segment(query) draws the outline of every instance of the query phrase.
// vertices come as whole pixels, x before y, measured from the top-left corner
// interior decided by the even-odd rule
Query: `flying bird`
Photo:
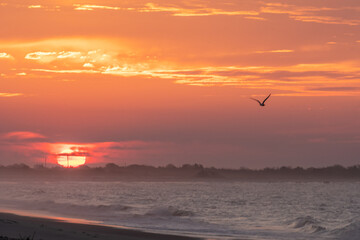
[[[270,93],[262,102],[257,99],[253,98],[249,98],[256,101],[257,101],[261,107],[265,106],[265,101],[267,101],[267,100],[271,95]]]

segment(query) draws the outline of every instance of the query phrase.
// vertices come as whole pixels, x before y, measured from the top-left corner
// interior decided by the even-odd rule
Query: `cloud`
[[[160,57],[141,48],[137,48],[129,44],[118,44],[113,40],[74,39],[57,39],[45,40],[34,43],[5,43],[0,45],[10,49],[21,48],[27,60],[22,59],[24,63],[8,71],[7,76],[11,75],[16,78],[14,71],[27,74],[28,78],[44,77],[51,78],[62,78],[61,76],[55,77],[55,74],[77,75],[76,78],[85,79],[81,74],[92,74],[99,78],[103,75],[110,75],[115,77],[137,77],[159,79],[167,79],[176,84],[195,86],[232,86],[245,89],[261,89],[266,87],[273,91],[279,91],[291,94],[332,94],[358,95],[359,91],[321,91],[316,89],[326,86],[335,88],[348,86],[359,87],[358,81],[360,77],[360,68],[357,60],[346,62],[341,62],[334,59],[326,59],[321,61],[331,61],[335,63],[303,64],[279,63],[274,59],[274,64],[254,65],[246,65],[246,62],[232,65],[220,64],[205,61],[192,66],[186,62],[176,59],[172,59],[165,54]],[[282,58],[289,57],[302,59],[302,54],[313,54],[308,51],[296,50],[289,48],[274,48],[264,45],[263,49],[251,49],[243,56],[252,58]],[[35,49],[44,49],[44,51],[30,51]],[[340,47],[340,43],[330,49]],[[37,62],[43,64],[37,66]],[[150,57],[155,55],[157,58]]]
[[[41,5],[29,5],[28,8],[32,9],[36,9],[45,8]]]
[[[103,67],[99,72],[103,74],[107,74],[121,76],[136,76],[141,75],[146,76],[155,76],[154,72],[147,66],[143,64],[139,63],[140,64],[125,64],[121,66]]]
[[[140,150],[149,149],[154,146],[154,143],[150,143],[139,141],[128,141],[126,142],[118,142],[108,143],[110,144],[106,147],[110,150],[117,150],[121,151],[134,150]]]
[[[166,13],[170,13],[174,16],[182,17],[203,16],[225,15],[232,16],[255,16],[259,15],[259,12],[255,11],[228,10],[216,8],[209,7],[204,5],[203,6],[195,5],[191,5],[186,8],[174,5],[170,6],[166,6],[160,5],[153,3],[147,3],[141,7],[121,7],[100,5],[96,5],[74,4],[74,10],[90,11],[99,10],[114,10],[131,11],[147,13],[158,13],[162,12]],[[263,18],[257,17],[253,17],[248,19],[264,20]]]
[[[0,93],[0,97],[14,97],[23,96],[23,94],[21,93]]]
[[[162,149],[163,150],[169,148],[170,144],[166,142],[155,142],[133,141],[121,141],[119,142],[103,142],[81,143],[51,143],[45,148],[48,154],[54,158],[53,162],[56,162],[57,157],[70,156],[86,156],[90,158],[86,160],[88,164],[102,164],[103,162],[114,161],[134,159],[141,159],[141,156],[147,155],[149,158],[149,154],[159,154],[159,150]]]
[[[141,6],[136,5],[122,6],[90,5],[82,4],[73,4],[74,10],[90,11],[99,10],[111,10],[132,11],[146,13],[167,13],[177,17],[201,17],[221,15],[234,16],[243,16],[247,19],[264,21],[268,19],[263,14],[285,14],[289,16],[289,18],[297,21],[318,23],[325,24],[338,24],[354,26],[360,25],[360,19],[355,17],[360,10],[360,8],[349,7],[345,6],[337,7],[331,7],[300,6],[295,4],[271,3],[261,3],[256,4],[250,9],[246,9],[242,6],[237,9],[228,9],[224,3],[224,8],[212,7],[212,3],[203,4],[187,3],[183,6],[175,3],[169,4],[160,4],[149,2]],[[345,11],[348,12],[353,12],[353,19],[346,17],[339,17],[340,13]]]
[[[71,51],[67,52],[63,51],[59,53],[58,52],[57,58],[63,59],[68,58],[79,58],[77,57],[81,56],[82,53],[80,52],[73,52]]]
[[[14,141],[42,141],[47,138],[46,137],[38,133],[25,131],[19,131],[15,132],[10,132],[3,135],[2,136],[3,139]]]
[[[91,151],[92,147],[90,147],[87,145],[81,145],[73,146],[69,145],[68,148],[60,152],[54,153],[53,154],[57,156],[91,156]]]
[[[99,73],[99,71],[92,70],[76,69],[63,70],[49,69],[31,69],[31,71],[38,72],[56,73],[65,74],[90,74]]]
[[[356,26],[360,25],[360,20],[357,19],[349,20],[336,17],[326,16],[290,16],[290,18],[291,18],[298,21],[307,22],[311,22],[325,24],[338,24],[345,25]]]
[[[238,3],[237,1],[233,1],[230,8],[228,3],[205,1],[200,2],[186,1],[166,3],[159,1],[160,3],[142,1],[126,2],[120,2],[116,5],[84,4],[80,4],[62,3],[61,6],[35,4],[31,5],[11,4],[10,5],[17,8],[37,9],[41,9],[45,11],[64,11],[70,8],[76,11],[128,11],[142,13],[166,13],[176,17],[202,17],[222,15],[225,16],[242,16],[247,19],[261,21],[268,20],[268,14],[284,14],[296,21],[326,24],[331,24],[356,26],[360,25],[360,21],[359,17],[360,8],[352,6],[343,2],[340,6],[327,7],[331,4],[320,6],[313,6],[310,4],[303,6],[301,3],[297,4],[274,3],[261,1],[256,2],[248,0],[243,3]],[[0,6],[8,6],[5,3]]]
[[[327,93],[333,95],[335,91],[331,91],[331,88],[340,90],[335,94],[339,94],[350,95],[348,94],[360,95],[358,80],[360,80],[360,69],[354,65],[337,63],[339,64],[302,64],[287,66],[272,67],[268,66],[258,66],[238,67],[234,66],[222,67],[206,67],[183,69],[168,69],[157,66],[153,67],[145,64],[125,64],[122,66],[114,66],[86,69],[74,69],[70,70],[52,69],[34,69],[34,71],[53,73],[84,74],[88,74],[111,75],[121,77],[144,76],[144,77],[166,79],[172,80],[176,84],[207,87],[208,86],[234,86],[252,89],[262,89],[265,87],[269,89],[285,91],[295,95],[304,94],[302,93],[323,95],[326,91],[322,89],[324,84],[330,89]],[[347,85],[353,84],[352,91],[348,91]]]
[[[285,49],[281,49],[279,50],[275,50],[259,51],[254,52],[256,53],[291,53],[295,51],[293,50]]]
[[[358,18],[351,19],[343,17],[339,17],[339,15],[347,16],[344,14],[338,14],[344,11],[351,11],[354,13],[353,16],[359,16],[360,8],[346,7],[342,6],[337,8],[305,6],[292,5],[288,4],[276,3],[265,3],[265,4],[260,11],[267,14],[286,14],[292,19],[297,21],[318,23],[325,24],[347,25],[354,26],[360,25],[360,19]]]
[[[263,17],[249,16],[243,17],[246,19],[255,20],[266,21],[267,19]]]
[[[192,75],[191,71],[177,72],[172,76],[177,78],[176,83],[200,86],[220,86],[233,85],[248,88],[264,88],[282,90],[288,91],[295,95],[301,93],[305,93],[311,95],[323,95],[323,93],[316,93],[320,91],[325,92],[330,95],[334,95],[335,89],[337,90],[336,95],[360,95],[360,84],[357,83],[360,79],[360,69],[354,66],[352,67],[344,65],[342,67],[335,64],[300,65],[302,64],[284,67],[258,67],[246,69],[233,67],[211,68],[203,68],[201,74]],[[351,83],[354,87],[345,87]],[[321,86],[326,84],[326,88]],[[310,88],[307,86],[315,86]]]
[[[172,13],[173,16],[187,17],[196,16],[204,16],[223,15],[234,16],[238,15],[247,16],[256,16],[260,14],[256,11],[233,11],[213,8],[204,6],[200,7],[191,7],[187,8],[164,6],[157,5],[153,3],[147,3],[143,9],[140,9],[137,11],[142,12],[167,12]]]
[[[26,54],[25,59],[36,60],[38,60],[42,62],[50,62],[56,59],[56,57],[57,53],[55,52],[32,52],[34,53],[30,53]]]
[[[320,91],[341,91],[339,92],[348,91],[360,91],[360,87],[320,87],[318,88],[311,88],[311,90]]]
[[[89,68],[93,68],[95,66],[91,63],[84,63],[83,67]]]
[[[75,10],[89,11],[98,10],[121,10],[124,8],[116,7],[109,6],[95,5],[88,5],[74,4]]]
[[[51,62],[56,60],[57,59],[69,59],[67,58],[74,59],[79,58],[82,54],[81,52],[67,51],[63,51],[59,52],[35,52],[26,54],[25,59],[36,60],[43,62]]]
[[[48,52],[40,52],[42,51],[37,52],[27,53],[25,59],[36,61],[43,63],[50,63],[54,62],[61,63],[61,62],[65,63],[70,61],[74,63],[91,64],[93,65],[97,63],[103,64],[104,63],[110,63],[116,61],[115,57],[108,54],[101,50],[92,50],[90,51],[64,51],[54,52],[56,51]]]
[[[2,52],[1,54],[0,52],[0,60],[1,58],[8,59],[13,57],[10,55],[10,54]]]

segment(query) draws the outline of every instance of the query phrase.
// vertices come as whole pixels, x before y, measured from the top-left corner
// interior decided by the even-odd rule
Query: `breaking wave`
[[[360,221],[358,220],[354,222],[347,225],[343,227],[332,230],[331,233],[336,236],[337,239],[346,240],[359,240],[360,238]]]
[[[59,213],[63,213],[63,212],[81,216],[92,215],[111,215],[116,213],[117,212],[125,211],[129,209],[131,207],[118,204],[116,205],[83,205],[64,203],[57,203],[53,201],[47,201],[42,204],[44,206],[39,210],[51,211],[51,212],[55,211]]]
[[[51,200],[43,201],[39,201],[35,204],[31,201],[18,201],[12,200],[11,203],[7,200],[1,200],[1,204],[9,204],[13,205],[13,204],[17,205],[26,210],[44,211],[57,213],[62,214],[68,214],[71,216],[88,216],[95,215],[93,216],[104,215],[112,215],[118,212],[123,212],[131,209],[131,207],[123,205],[118,204],[114,205],[107,205],[103,204],[95,205],[83,205],[71,203],[61,203]]]
[[[305,231],[314,233],[324,231],[326,230],[326,228],[320,225],[320,221],[319,221],[314,218],[310,216],[307,216],[303,217],[299,217],[292,221],[290,221],[289,226],[293,227],[291,228],[301,229]]]
[[[173,217],[192,216],[196,215],[193,212],[179,209],[178,209],[174,207],[171,206],[167,207],[161,207],[153,208],[144,215],[150,216],[169,217]]]

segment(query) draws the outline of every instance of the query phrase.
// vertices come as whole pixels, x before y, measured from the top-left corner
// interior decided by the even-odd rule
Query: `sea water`
[[[206,182],[64,182],[0,182],[0,207],[4,209],[21,210],[44,213],[45,215],[78,218],[97,221],[107,225],[124,226],[148,231],[170,233],[202,237],[210,239],[314,239],[318,240],[325,239],[360,240],[360,182]]]

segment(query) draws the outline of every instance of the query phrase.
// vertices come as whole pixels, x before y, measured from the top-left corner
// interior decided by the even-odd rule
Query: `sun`
[[[89,157],[91,156],[91,150],[96,146],[93,144],[71,143],[64,143],[58,142],[60,143],[55,143],[51,144],[49,150],[55,158],[55,161],[60,165],[66,168],[77,167],[78,167],[85,164],[89,161]]]
[[[57,163],[62,166],[65,167],[69,168],[72,167],[77,167],[85,164],[86,162],[86,156],[84,153],[71,149],[66,149],[57,154]]]

